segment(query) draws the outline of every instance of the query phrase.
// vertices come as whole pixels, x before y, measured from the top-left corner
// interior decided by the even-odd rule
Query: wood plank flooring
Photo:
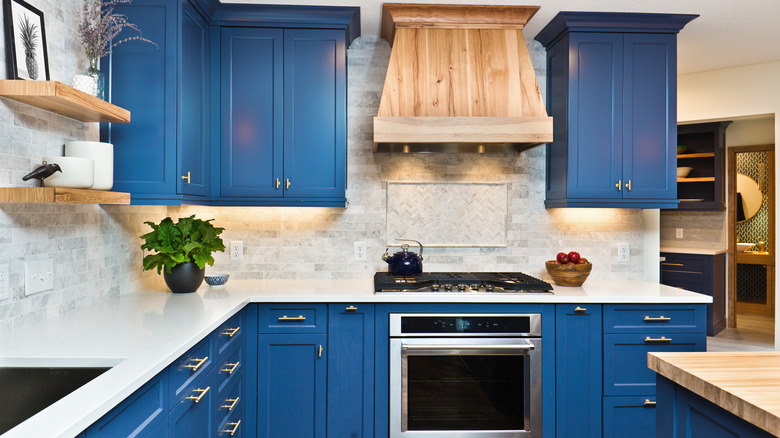
[[[716,336],[707,338],[707,351],[723,352],[724,351],[753,351],[774,350],[774,318],[747,314],[739,314],[737,317],[737,328],[727,328],[722,331]]]

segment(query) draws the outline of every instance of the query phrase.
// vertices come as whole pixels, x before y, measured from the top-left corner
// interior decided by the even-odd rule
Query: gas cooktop
[[[548,283],[523,273],[494,273],[480,272],[474,273],[434,272],[424,273],[413,276],[395,275],[383,272],[377,272],[374,277],[375,292],[420,292],[487,293],[552,293],[552,286]]]

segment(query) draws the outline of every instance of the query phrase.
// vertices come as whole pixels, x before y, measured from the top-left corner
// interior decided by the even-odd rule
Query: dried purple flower
[[[111,53],[112,48],[127,41],[137,40],[150,43],[158,47],[156,43],[143,37],[139,28],[127,20],[127,16],[113,12],[115,6],[122,4],[130,4],[132,0],[85,0],[82,9],[78,14],[78,30],[86,55],[90,58],[98,59]],[[129,28],[140,34],[119,40],[114,40],[125,28]]]

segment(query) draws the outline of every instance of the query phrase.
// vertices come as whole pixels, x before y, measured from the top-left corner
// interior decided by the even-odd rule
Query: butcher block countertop
[[[760,428],[776,436],[780,436],[780,352],[776,351],[758,352],[648,353],[648,367],[666,378]]]

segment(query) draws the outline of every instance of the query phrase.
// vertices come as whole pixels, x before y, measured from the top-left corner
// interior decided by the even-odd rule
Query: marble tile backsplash
[[[150,230],[143,221],[196,214],[202,218],[214,218],[217,225],[224,227],[223,241],[243,240],[244,260],[232,262],[226,253],[215,254],[216,264],[207,270],[229,272],[232,279],[304,279],[365,278],[387,266],[380,258],[386,247],[386,194],[388,182],[486,183],[507,185],[506,248],[425,248],[425,270],[519,270],[547,279],[543,264],[560,251],[578,250],[595,264],[591,279],[642,279],[643,253],[642,215],[639,210],[603,209],[544,209],[545,152],[542,146],[517,154],[479,155],[432,154],[406,155],[374,154],[372,139],[372,118],[376,115],[390,52],[389,44],[375,36],[362,36],[348,49],[348,208],[281,208],[241,207],[79,206],[0,204],[0,264],[10,265],[11,298],[0,301],[0,329],[12,329],[142,287],[165,287],[157,273],[141,273],[140,235]],[[0,98],[0,186],[30,185],[19,180],[45,154],[61,154],[65,139],[97,139],[97,124],[85,124]],[[75,0],[41,2],[46,19],[52,79],[68,82],[76,71],[80,52],[68,31],[75,23]],[[55,290],[30,296],[24,294],[24,262],[45,258],[55,260]],[[530,46],[542,90],[544,85],[544,50],[536,43]],[[631,244],[631,263],[617,264],[617,242]],[[366,241],[368,261],[353,261],[353,241]],[[54,35],[63,36],[56,51],[53,45]],[[48,17],[60,15],[60,21]]]

